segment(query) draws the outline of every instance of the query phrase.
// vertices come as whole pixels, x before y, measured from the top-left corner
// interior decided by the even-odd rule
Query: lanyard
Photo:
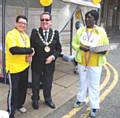
[[[24,43],[25,46],[27,45],[27,40],[26,40],[26,36],[24,34],[22,35],[21,33],[19,33],[23,43]],[[23,35],[24,35],[24,36]]]
[[[93,53],[90,52],[84,52],[85,64],[85,70],[83,71],[87,71],[87,67],[90,61],[91,55]],[[87,58],[87,53],[88,53],[88,57]]]
[[[87,67],[90,61],[91,56],[91,52],[89,50],[89,52],[85,52],[84,50],[84,54],[85,64],[85,70],[83,71],[87,71]],[[94,30],[94,27],[91,32],[89,33],[91,34],[88,34],[88,30],[86,28],[86,32],[88,41],[90,41],[90,37],[91,37]],[[88,53],[88,57],[87,58],[87,53]]]

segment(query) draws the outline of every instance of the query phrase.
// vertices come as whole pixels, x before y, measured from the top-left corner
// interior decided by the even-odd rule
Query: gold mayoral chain
[[[52,43],[54,35],[54,30],[53,30],[51,39],[48,41],[46,41],[44,40],[39,32],[39,30],[37,30],[37,32],[40,38],[43,43],[44,44],[45,44],[44,52],[45,51],[46,52],[50,52],[51,49],[50,49],[49,45]]]

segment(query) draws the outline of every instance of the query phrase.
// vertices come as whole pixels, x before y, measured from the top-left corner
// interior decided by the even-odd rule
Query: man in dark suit
[[[45,102],[49,107],[54,108],[55,108],[55,105],[52,100],[51,95],[52,84],[54,71],[55,69],[55,62],[58,56],[60,55],[61,51],[61,45],[59,39],[59,34],[57,30],[52,30],[54,29],[50,28],[52,23],[52,19],[50,14],[48,12],[44,12],[40,17],[40,28],[36,29],[33,29],[31,35],[30,40],[31,38],[31,45],[35,50],[35,55],[33,56],[33,60],[31,65],[32,73],[32,94],[33,92],[32,99],[32,105],[34,109],[38,109],[39,107],[39,96],[40,82],[42,82],[43,88],[43,93],[45,101]]]

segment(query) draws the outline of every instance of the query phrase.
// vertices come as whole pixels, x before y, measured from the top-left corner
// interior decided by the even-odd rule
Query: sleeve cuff
[[[55,60],[55,56],[53,55],[51,55],[52,59]]]

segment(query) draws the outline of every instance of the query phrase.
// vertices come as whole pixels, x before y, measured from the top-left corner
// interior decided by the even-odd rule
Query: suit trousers
[[[9,85],[9,89],[7,101],[8,111],[10,115],[10,118],[14,116],[15,112],[15,110],[21,108],[23,105],[25,101],[26,97],[27,88],[28,78],[28,68],[23,71],[18,73],[12,74],[8,73]]]
[[[43,94],[45,101],[52,101],[51,94],[52,84],[54,72],[55,66],[55,62],[53,62],[50,64],[45,64],[44,62],[40,64],[40,68],[32,68],[32,94],[33,92],[32,99],[34,101],[38,101],[40,99],[39,94],[40,86],[40,82],[42,82],[43,92]]]

